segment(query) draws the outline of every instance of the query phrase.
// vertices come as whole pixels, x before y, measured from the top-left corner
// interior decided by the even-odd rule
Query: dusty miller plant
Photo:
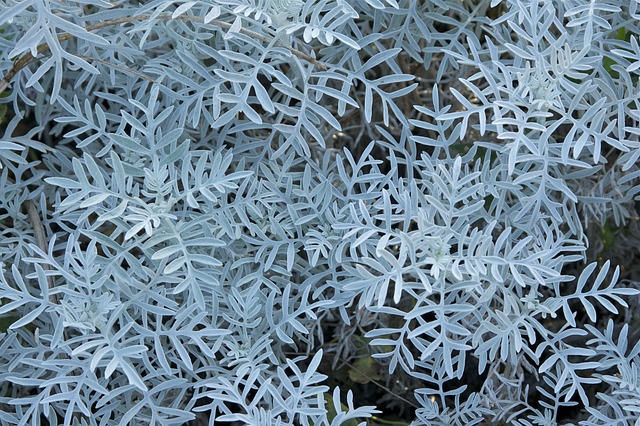
[[[365,357],[376,362],[387,390],[402,376],[410,386],[413,425],[557,424],[568,407],[574,407],[582,425],[640,425],[640,393],[637,290],[607,259],[586,259],[596,227],[630,227],[637,219],[640,142],[640,0],[221,0],[169,1],[3,0],[0,7],[0,86],[8,109],[0,143],[0,319],[0,423],[73,425],[182,424],[198,417],[209,424],[318,425],[366,424],[376,414],[375,401],[356,402],[347,385],[330,387],[324,382],[333,367]]]

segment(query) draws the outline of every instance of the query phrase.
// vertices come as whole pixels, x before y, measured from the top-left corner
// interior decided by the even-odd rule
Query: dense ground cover
[[[536,424],[637,425],[640,414],[640,284],[638,194],[640,143],[640,0],[147,0],[7,0],[0,2],[0,82],[3,136],[0,144],[0,424],[111,424],[402,425]]]

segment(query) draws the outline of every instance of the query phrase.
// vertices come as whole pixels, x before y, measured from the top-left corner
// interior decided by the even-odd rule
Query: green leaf
[[[5,120],[4,121],[8,109],[6,105],[7,104],[0,104],[0,124],[2,124]]]
[[[619,73],[611,68],[618,63],[615,60],[608,56],[603,56],[602,64],[604,69],[614,78],[619,78]],[[624,41],[628,41],[627,38],[628,35],[625,27],[621,27],[618,31],[615,37],[616,40]]]
[[[0,318],[0,333],[6,333],[9,328],[13,323],[19,319],[19,317],[15,317],[11,316],[12,317],[4,317]]]
[[[352,367],[348,373],[350,379],[356,383],[366,384],[372,381],[381,379],[378,373],[380,367],[376,360],[370,356],[369,356],[358,359],[354,362]]]
[[[603,226],[599,227],[600,236],[603,244],[603,251],[606,253],[612,250],[619,235],[619,228],[612,225],[609,221]]]

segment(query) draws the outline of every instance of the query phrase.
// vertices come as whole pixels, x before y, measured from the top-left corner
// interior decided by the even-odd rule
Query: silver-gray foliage
[[[0,142],[0,316],[5,324],[0,335],[0,424],[60,424],[71,425],[182,424],[205,412],[210,425],[234,422],[251,425],[340,425],[353,418],[362,423],[377,412],[374,406],[357,407],[351,394],[325,385],[322,364],[363,356],[351,337],[358,336],[385,371],[388,386],[399,373],[415,382],[415,425],[467,425],[490,422],[524,425],[555,425],[562,407],[581,404],[584,425],[640,425],[640,343],[631,339],[640,311],[631,312],[624,301],[639,292],[618,281],[619,269],[604,261],[585,264],[589,228],[638,220],[634,208],[640,186],[640,0],[151,0],[3,0],[0,5],[0,69],[6,102],[15,112]],[[27,133],[15,131],[24,116],[36,121]],[[464,383],[470,373],[482,376],[481,384]],[[632,325],[614,326],[626,314]]]

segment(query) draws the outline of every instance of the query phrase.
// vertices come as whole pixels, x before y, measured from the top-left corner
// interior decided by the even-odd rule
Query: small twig
[[[87,27],[87,31],[98,29],[108,26],[133,21],[150,19],[152,15],[138,15],[140,16],[127,17],[92,25]],[[286,49],[299,58],[315,65],[323,71],[327,69],[325,64],[306,54],[292,47],[286,46],[280,46]],[[161,14],[154,18],[161,20],[180,20],[204,23],[204,18],[197,16],[190,16],[182,15],[172,19],[172,14]],[[274,40],[272,38],[244,28],[240,28],[239,32],[250,37],[258,39],[266,43],[270,43]],[[232,24],[222,21],[213,19],[207,23],[221,28],[227,30],[231,29]]]
[[[32,225],[37,246],[45,253],[48,253],[48,248],[46,232],[38,211],[34,203],[30,200],[27,200],[22,203],[27,212],[28,217]],[[51,291],[55,286],[55,278],[51,275],[47,275],[47,281],[48,287]],[[59,299],[57,294],[50,294],[50,301],[55,304],[59,304]],[[82,412],[75,412],[72,417],[80,420],[86,417]],[[50,264],[44,263],[41,267],[46,271],[51,270]],[[65,342],[69,340],[69,337],[65,328],[63,331],[63,337]],[[62,356],[68,360],[70,354],[62,353]],[[71,375],[76,375],[72,371]]]
[[[94,57],[83,55],[75,55],[81,58],[95,61],[114,68],[121,70],[121,71],[131,73],[139,77],[147,80],[153,83],[156,83],[156,80],[142,73],[129,68],[125,67],[106,61]]]
[[[34,203],[30,200],[26,200],[23,204],[27,212],[28,217],[32,225],[36,242],[36,244],[40,250],[47,254],[48,251],[48,246],[46,234],[43,224],[38,211]],[[47,279],[48,286],[50,290],[54,288],[55,284],[55,280],[53,276],[49,275],[48,274]],[[50,301],[58,305],[58,299],[57,294],[52,294],[50,297]],[[50,265],[44,263],[42,266],[45,271],[50,270]]]
[[[18,59],[4,77],[0,81],[0,95],[4,92],[17,73],[30,63],[33,59],[38,60],[37,56],[35,57],[29,52]],[[140,15],[136,16],[126,17],[98,23],[85,28],[86,31],[91,31],[130,22],[140,21],[150,19],[152,15]],[[281,46],[299,58],[313,64],[323,71],[327,69],[326,65],[312,57],[292,47],[286,46]],[[197,16],[179,16],[173,19],[171,14],[161,14],[154,18],[161,20],[178,20],[198,22],[204,23],[204,18]],[[244,28],[240,28],[239,32],[250,37],[255,38],[267,43],[273,42],[272,38],[265,36],[261,34]],[[231,28],[233,24],[217,20],[213,20],[208,23],[226,30]],[[43,43],[37,46],[37,54],[41,54],[50,49],[47,43]],[[66,33],[57,36],[58,41],[61,42],[74,38],[76,36]],[[81,55],[75,55],[81,57]]]

